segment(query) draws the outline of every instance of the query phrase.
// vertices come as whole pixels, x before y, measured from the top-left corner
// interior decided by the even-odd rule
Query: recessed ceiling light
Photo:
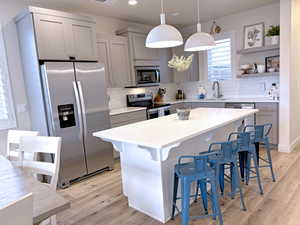
[[[139,3],[138,2],[137,0],[129,0],[128,3],[129,5],[133,6]]]

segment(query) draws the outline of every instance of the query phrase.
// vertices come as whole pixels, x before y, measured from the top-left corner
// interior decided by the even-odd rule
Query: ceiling
[[[130,6],[127,4],[128,0],[108,0],[104,3],[98,2],[95,0],[30,0],[36,5],[42,4],[42,6],[61,10],[74,11],[78,11],[91,14],[113,17],[134,22],[154,25],[159,23],[160,5],[160,0],[138,0],[138,5],[134,6]],[[279,2],[279,0],[200,0],[200,11],[201,21],[206,21],[227,15],[250,9],[252,9],[275,2]],[[167,23],[177,25],[188,25],[196,22],[196,12],[197,0],[164,0],[165,10],[167,13]]]

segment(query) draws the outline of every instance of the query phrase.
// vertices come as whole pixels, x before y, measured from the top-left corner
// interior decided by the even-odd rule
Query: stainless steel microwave
[[[136,66],[135,68],[136,82],[136,86],[140,87],[151,86],[156,86],[160,84],[160,67],[158,66]]]

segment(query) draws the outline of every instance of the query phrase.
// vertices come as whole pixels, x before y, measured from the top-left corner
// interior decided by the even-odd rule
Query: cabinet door
[[[173,69],[174,79],[174,81],[178,83],[182,82],[195,81],[199,81],[199,64],[198,60],[199,60],[198,54],[196,51],[195,53],[187,52],[184,51],[184,46],[180,46],[172,49],[173,53],[179,57],[183,56],[187,57],[193,54],[193,61],[190,67],[187,71],[181,72],[176,71],[178,70]]]
[[[78,60],[90,60],[92,61],[97,60],[96,38],[95,25],[91,23],[86,23],[78,21],[72,21],[71,25],[72,27],[73,42],[74,48],[74,53],[77,61]]]
[[[159,53],[158,49],[156,49],[146,48],[145,44],[146,40],[146,35],[142,34],[135,34],[135,33],[131,35],[133,47],[134,53],[134,60],[159,60]]]
[[[43,15],[34,15],[34,20],[38,50],[39,59],[47,60],[68,60],[69,58],[68,52],[66,44],[66,24],[64,19],[59,17]]]
[[[259,111],[256,115],[256,123],[257,125],[262,124],[271,123],[272,125],[272,129],[269,135],[271,145],[272,144],[278,144],[278,104],[276,103],[257,103],[256,106],[257,109],[259,109]]]
[[[98,39],[97,42],[98,60],[100,62],[104,64],[105,66],[105,71],[107,87],[111,87],[111,68],[110,70],[111,65],[109,53],[109,41],[107,40],[102,40]]]
[[[174,80],[173,72],[171,68],[168,67],[168,62],[172,57],[172,51],[169,49],[161,49],[159,50],[160,56],[160,62],[159,60],[160,66],[160,83],[172,83]]]
[[[125,40],[110,40],[110,48],[111,70],[111,77],[112,87],[123,87],[130,86],[132,82],[131,81],[129,57],[128,47],[128,43],[126,37]]]

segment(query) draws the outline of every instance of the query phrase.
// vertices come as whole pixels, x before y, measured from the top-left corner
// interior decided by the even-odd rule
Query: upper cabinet
[[[106,68],[106,75],[107,83],[108,87],[118,88],[123,87],[130,86],[132,82],[132,76],[131,78],[130,68],[128,44],[128,38],[124,37],[117,36],[101,35],[99,33],[97,40],[98,60],[104,63]]]
[[[159,61],[160,57],[159,56],[159,49],[155,49],[147,48],[145,47],[146,39],[147,35],[143,34],[135,33],[130,33],[129,36],[133,50],[133,56],[135,61],[141,61],[148,60],[155,61]]]
[[[32,16],[32,26],[34,26],[37,47],[38,57],[41,60],[68,60],[73,59],[87,61],[93,61],[97,60],[96,35],[95,22],[92,18],[84,16],[80,16],[58,11],[45,9],[34,7],[29,7],[24,13],[17,18],[17,22],[29,16]]]
[[[185,52],[184,49],[184,45],[180,46],[179,46],[172,49],[173,54],[178,56],[179,57],[183,56],[187,57],[191,55],[192,54],[194,55],[192,63],[190,67],[187,71],[182,72],[178,72],[178,71],[174,69],[173,71],[174,77],[174,82],[180,83],[182,82],[199,81],[200,77],[199,76],[199,53],[197,52]]]
[[[163,83],[169,83],[173,82],[173,74],[172,70],[168,66],[168,61],[171,59],[172,55],[171,49],[160,49],[146,48],[145,44],[148,31],[144,30],[139,30],[133,29],[129,27],[123,30],[118,31],[117,34],[122,36],[128,38],[129,47],[129,55],[131,78],[131,85],[133,86],[136,84],[135,79],[135,66],[160,66],[160,75],[161,73],[160,82]]]

